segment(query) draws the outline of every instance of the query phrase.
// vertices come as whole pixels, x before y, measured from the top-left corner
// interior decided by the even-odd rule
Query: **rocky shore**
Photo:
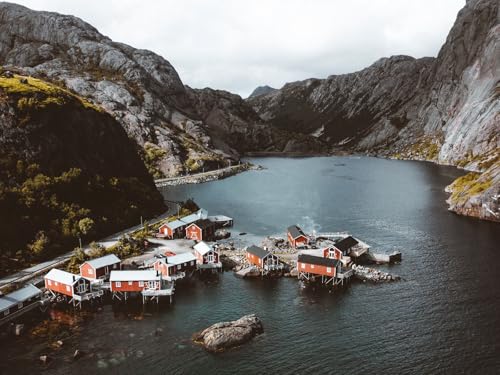
[[[198,344],[202,345],[205,349],[211,352],[220,352],[235,347],[239,346],[249,341],[264,331],[262,323],[260,319],[254,314],[244,316],[239,319],[234,321],[217,323],[197,333],[193,334],[193,341]]]
[[[354,276],[358,279],[363,281],[380,282],[400,281],[400,276],[394,275],[381,271],[371,268],[359,265],[353,264],[352,268],[354,271]]]
[[[249,163],[244,163],[238,165],[202,173],[176,177],[167,178],[155,180],[156,187],[175,186],[187,184],[198,184],[223,179],[248,170],[259,170],[263,168]]]

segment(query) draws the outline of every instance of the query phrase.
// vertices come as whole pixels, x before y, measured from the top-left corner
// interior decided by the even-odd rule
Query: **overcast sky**
[[[436,55],[445,40],[458,12],[466,4],[464,0],[235,0],[21,0],[16,1],[33,9],[55,11],[80,17],[114,40],[140,48],[149,49],[161,55],[173,64],[184,83],[197,88],[209,87],[228,90],[246,96],[257,86],[267,84],[278,88],[287,82],[355,71],[367,66],[379,58],[396,54],[405,54],[417,57]]]

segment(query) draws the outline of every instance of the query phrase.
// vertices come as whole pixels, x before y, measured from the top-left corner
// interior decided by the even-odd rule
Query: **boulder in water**
[[[246,315],[235,321],[217,323],[193,335],[193,341],[201,345],[207,350],[211,352],[220,352],[230,348],[238,346],[247,342],[257,335],[263,333],[263,326],[261,320],[254,314]]]

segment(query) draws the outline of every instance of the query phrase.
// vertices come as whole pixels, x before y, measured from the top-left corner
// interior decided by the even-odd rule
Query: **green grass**
[[[0,90],[9,95],[17,98],[17,108],[22,111],[27,111],[36,108],[44,108],[50,105],[63,105],[75,100],[81,103],[83,107],[97,111],[102,111],[101,108],[95,105],[63,88],[40,79],[14,74],[13,77],[0,76]]]
[[[452,194],[450,198],[452,202],[456,203],[464,201],[471,197],[479,194],[491,187],[492,183],[492,179],[487,175],[475,172],[471,172],[467,174],[456,179],[451,185]]]

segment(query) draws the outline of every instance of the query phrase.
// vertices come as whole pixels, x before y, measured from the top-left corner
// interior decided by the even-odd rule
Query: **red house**
[[[90,292],[90,281],[80,276],[58,269],[53,269],[44,276],[45,287],[52,292],[62,294],[79,300],[86,294]]]
[[[335,247],[333,246],[323,249],[323,257],[328,258],[334,259],[341,260],[343,255],[341,251]]]
[[[249,263],[258,267],[263,271],[272,271],[279,270],[283,269],[283,264],[280,262],[278,257],[271,253],[259,247],[255,246],[249,246],[246,251],[246,257]]]
[[[206,240],[209,241],[215,239],[215,223],[207,219],[204,219],[189,225],[186,229],[186,238],[198,241]]]
[[[349,255],[352,249],[358,245],[359,243],[360,242],[351,236],[349,236],[334,244],[334,247],[342,252],[343,255]]]
[[[155,271],[160,273],[165,280],[171,281],[181,279],[185,277],[186,273],[196,271],[196,257],[191,253],[183,253],[177,255],[166,257],[162,257],[158,259],[153,263],[153,267]]]
[[[219,254],[214,248],[214,247],[209,245],[202,241],[194,246],[194,254],[196,258],[197,262],[198,269],[215,268],[222,268],[222,264],[219,260]]]
[[[153,270],[118,270],[114,271],[111,271],[110,278],[110,292],[141,292],[148,289],[151,290],[161,290],[162,279],[161,275],[157,272]]]
[[[296,225],[291,225],[293,226],[288,227],[287,234],[288,241],[293,248],[295,248],[307,245],[309,243],[309,239],[300,228]]]
[[[331,281],[334,280],[337,275],[337,271],[340,266],[340,261],[336,259],[319,257],[311,255],[299,254],[297,261],[297,269],[299,273],[299,279],[303,279],[308,280],[315,276],[321,276],[322,281],[326,279],[325,285]]]
[[[183,237],[185,233],[185,228],[186,228],[188,224],[180,220],[177,220],[161,225],[159,229],[159,233],[161,236],[171,238],[169,239],[179,238]]]
[[[88,279],[108,279],[109,275],[112,270],[119,270],[121,267],[121,261],[115,254],[112,254],[84,262],[80,267],[80,275]]]

